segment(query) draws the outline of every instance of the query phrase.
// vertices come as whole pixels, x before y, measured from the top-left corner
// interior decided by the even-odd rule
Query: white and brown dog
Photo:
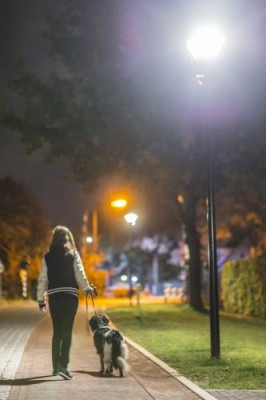
[[[100,363],[101,367],[100,374],[103,376],[109,376],[113,373],[113,369],[119,369],[119,376],[123,377],[125,372],[129,371],[129,366],[127,362],[128,354],[128,348],[125,342],[122,334],[118,330],[113,329],[108,326],[109,320],[105,315],[95,315],[89,320],[89,324],[91,329],[94,334],[94,344],[96,348],[98,354],[100,358]]]

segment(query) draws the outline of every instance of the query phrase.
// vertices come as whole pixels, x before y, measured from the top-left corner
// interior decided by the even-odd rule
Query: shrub
[[[228,312],[248,316],[266,318],[266,257],[251,258],[246,260],[239,260],[232,262],[227,262],[222,272],[221,287],[221,297],[223,304],[224,310]]]

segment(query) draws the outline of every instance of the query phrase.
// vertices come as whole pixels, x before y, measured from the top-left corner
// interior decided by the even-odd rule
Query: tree
[[[20,132],[22,140],[30,152],[45,146],[48,159],[63,157],[69,161],[69,174],[86,188],[90,188],[102,179],[111,180],[113,175],[136,181],[136,187],[145,194],[148,206],[154,215],[160,216],[160,222],[153,218],[153,229],[176,228],[181,218],[185,226],[190,253],[190,281],[191,305],[198,310],[202,309],[200,289],[200,235],[197,222],[205,216],[199,214],[206,197],[205,139],[202,135],[205,129],[201,122],[206,106],[205,100],[201,98],[187,71],[190,66],[181,53],[173,55],[169,38],[176,21],[187,17],[186,12],[192,12],[189,5],[187,9],[180,4],[152,3],[144,1],[135,1],[133,14],[131,1],[87,2],[80,0],[65,0],[61,9],[50,15],[46,33],[52,57],[51,70],[41,76],[23,64],[18,66],[10,81],[10,85],[23,101],[23,106],[19,113],[4,108],[1,119],[5,125]],[[225,125],[224,118],[212,119],[212,128],[219,132],[222,128],[226,134],[217,138],[218,149],[216,162],[223,174],[217,174],[217,183],[221,185],[227,180],[244,179],[245,175],[234,166],[249,156],[249,165],[261,157],[255,143],[247,143],[250,124],[240,126],[232,117]],[[224,65],[216,72],[221,80],[212,88],[220,100],[211,103],[212,114],[221,112],[229,93],[232,98],[225,111],[241,99],[239,108],[241,112],[249,105],[249,101],[243,102],[243,91],[235,90],[228,80],[228,75],[221,73]],[[237,71],[233,69],[233,77],[241,85],[253,68],[249,62],[250,70],[244,71],[237,80]],[[177,194],[182,194],[184,202],[182,210],[176,201]],[[179,39],[183,38],[184,26],[180,25],[177,35]],[[266,143],[258,127],[256,140]],[[241,154],[232,153],[241,139]],[[257,98],[258,92],[252,87],[253,98]],[[238,15],[240,11],[233,7],[232,14]],[[220,151],[226,147],[230,149],[225,154]],[[227,81],[226,92],[221,90]],[[257,177],[257,167],[253,172]]]
[[[6,283],[6,287],[12,286],[11,281],[16,281],[16,277],[18,273],[18,266],[21,259],[25,256],[30,260],[30,267],[28,273],[28,277],[31,281],[37,279],[42,257],[47,248],[48,240],[49,224],[36,200],[33,197],[30,192],[20,184],[15,182],[12,178],[6,177],[0,181],[0,190],[1,194],[0,201],[0,229],[1,233],[0,242],[0,253],[6,268],[4,278],[9,279]]]

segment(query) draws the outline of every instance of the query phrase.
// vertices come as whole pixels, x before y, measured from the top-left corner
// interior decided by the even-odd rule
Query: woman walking
[[[75,242],[72,234],[68,228],[64,226],[56,226],[53,231],[48,253],[43,258],[38,281],[37,298],[41,312],[46,312],[46,306],[45,295],[48,295],[50,312],[53,326],[52,351],[53,375],[59,375],[68,380],[72,379],[72,376],[68,370],[69,356],[71,346],[72,332],[74,320],[78,309],[79,291],[79,287],[86,293],[96,294],[96,288],[88,282],[80,256],[76,249]]]

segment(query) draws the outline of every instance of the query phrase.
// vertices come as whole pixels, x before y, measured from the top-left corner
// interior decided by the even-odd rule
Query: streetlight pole
[[[84,210],[82,220],[82,227],[81,244],[81,256],[84,257],[86,253],[86,238],[88,234],[88,210]]]
[[[4,265],[1,259],[0,260],[0,303],[2,299],[2,274],[4,271]]]
[[[90,242],[88,243],[92,243],[92,249],[94,253],[98,253],[99,249],[99,245],[98,224],[98,211],[95,207],[92,211],[92,238]],[[82,232],[81,251],[82,255],[86,254],[86,250],[88,233],[88,227],[89,215],[88,210],[85,210],[83,214],[82,228]],[[126,207],[127,203],[128,202],[124,199],[116,199],[111,202],[112,207],[117,209]]]
[[[93,209],[92,216],[92,231],[93,243],[92,241],[93,247],[93,252],[96,253],[98,252],[98,214],[97,209]]]
[[[132,244],[133,231],[133,227],[134,227],[138,218],[138,215],[132,212],[125,214],[124,217],[125,221],[128,223],[129,227],[129,250],[131,250]],[[132,297],[133,293],[132,280],[132,261],[129,256],[128,265],[128,272],[129,292],[129,296],[130,306],[132,306]]]
[[[207,182],[208,202],[207,207],[208,229],[208,233],[209,249],[208,253],[209,263],[210,285],[210,328],[211,350],[211,357],[220,358],[220,338],[219,315],[219,296],[218,281],[217,258],[216,230],[215,198],[213,164],[213,152],[212,137],[209,126],[209,122],[207,119]],[[202,62],[210,61],[218,55],[224,42],[224,39],[220,32],[215,28],[211,26],[204,27],[200,27],[191,37],[187,43],[188,49],[194,60]],[[199,85],[204,86],[205,74],[196,75]],[[208,114],[206,118],[210,118]],[[207,86],[207,92],[209,91]]]
[[[207,150],[208,156],[207,160],[208,164],[207,166],[208,178],[208,200],[207,209],[208,227],[209,249],[209,255],[208,253],[209,261],[210,297],[210,324],[211,346],[211,356],[215,358],[220,358],[220,338],[219,315],[219,288],[218,279],[217,256],[216,231],[216,222],[215,199],[213,164],[213,155],[212,136],[208,125],[207,140]]]
[[[110,203],[110,205],[112,209],[112,218],[110,230],[110,234],[111,260],[115,251],[115,238],[114,233],[115,219],[119,217],[123,218],[124,214],[124,210],[126,209],[128,205],[128,201],[124,198],[114,198]]]
[[[81,251],[82,256],[86,255],[87,249],[88,226],[89,218],[89,213],[87,209],[83,212],[82,229]],[[93,209],[92,214],[92,239],[90,243],[92,243],[93,252],[96,253],[98,252],[98,214],[97,209]]]

